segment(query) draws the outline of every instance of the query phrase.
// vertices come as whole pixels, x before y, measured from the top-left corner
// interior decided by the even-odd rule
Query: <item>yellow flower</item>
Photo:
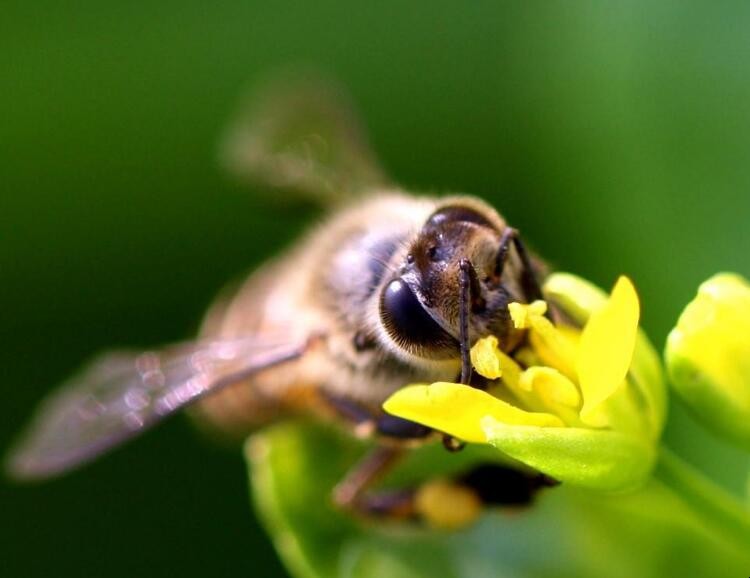
[[[558,274],[551,276],[545,285],[546,298],[579,327],[554,324],[545,317],[547,303],[541,300],[531,304],[511,303],[509,309],[515,328],[528,330],[527,344],[512,356],[501,351],[497,338],[492,336],[479,340],[471,350],[472,363],[479,374],[499,382],[488,392],[452,382],[409,386],[395,393],[384,405],[386,412],[423,424],[468,442],[491,444],[504,454],[560,481],[606,490],[624,490],[639,486],[648,476],[655,460],[656,446],[663,425],[666,402],[659,360],[648,340],[638,329],[639,305],[635,290],[628,278],[620,277],[609,298],[595,287],[572,275]]]
[[[750,447],[750,284],[739,275],[724,273],[713,277],[702,284],[695,299],[687,306],[668,338],[665,355],[670,380],[675,390],[685,403],[702,422],[717,433],[746,447]]]

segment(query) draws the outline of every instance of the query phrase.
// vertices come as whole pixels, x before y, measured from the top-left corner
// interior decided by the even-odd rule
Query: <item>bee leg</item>
[[[418,514],[415,505],[415,499],[416,491],[413,487],[406,489],[399,489],[374,492],[364,494],[357,503],[357,510],[362,514],[368,517],[383,519],[398,520],[403,520],[418,519]]]
[[[474,489],[458,480],[439,478],[406,488],[385,490],[363,493],[349,507],[350,511],[367,518],[394,521],[412,521],[428,527],[447,530],[467,527],[477,519],[484,505],[480,496]]]
[[[480,498],[472,488],[448,479],[428,480],[420,485],[403,489],[388,490],[366,493],[355,504],[355,512],[365,517],[393,521],[409,521],[433,528],[447,530],[454,530],[467,527],[477,519],[483,508],[483,504]]]
[[[394,466],[404,453],[401,448],[389,446],[378,446],[365,455],[336,486],[333,491],[333,501],[339,508],[366,512],[367,508],[366,503],[363,499],[365,492]]]
[[[382,445],[376,447],[356,464],[339,484],[333,489],[333,501],[338,507],[355,512],[367,517],[382,517],[402,519],[414,517],[414,491],[409,489],[403,490],[372,492],[368,490],[394,467],[404,453],[404,449],[397,445]],[[420,424],[386,414],[376,415],[368,414],[366,409],[349,400],[335,399],[340,407],[345,406],[350,416],[360,418],[355,428],[361,431],[364,423],[373,432],[393,441],[423,438],[431,434],[433,430]]]
[[[363,495],[358,505],[360,511],[370,516],[393,519],[411,519],[432,528],[445,529],[460,529],[472,524],[487,507],[519,509],[530,506],[542,490],[559,485],[557,481],[537,472],[520,470],[510,467],[492,464],[478,466],[456,477],[431,479],[409,488],[368,493]]]
[[[338,507],[367,518],[398,520],[420,520],[417,496],[420,488],[412,487],[403,489],[367,491],[391,469],[403,454],[403,450],[393,447],[381,446],[374,449],[361,460],[333,490],[333,500]]]
[[[419,423],[395,416],[387,414],[381,414],[375,418],[376,433],[387,438],[399,440],[416,440],[424,438],[432,434],[432,429]]]
[[[540,491],[559,485],[558,481],[536,472],[528,472],[505,466],[492,465],[481,465],[457,477],[432,479],[411,487],[376,491],[367,491],[394,463],[393,454],[382,455],[382,451],[394,449],[380,447],[365,457],[335,490],[334,499],[339,506],[365,517],[394,520],[411,520],[433,528],[446,529],[460,529],[472,524],[486,507],[494,507],[518,509],[531,505]]]
[[[355,434],[359,437],[369,437],[376,431],[376,417],[371,410],[348,398],[332,394],[328,392],[322,391],[321,393],[324,400],[331,409],[339,416],[348,422],[353,425]]]
[[[431,434],[433,430],[430,428],[412,421],[375,411],[350,399],[323,392],[324,399],[338,415],[353,424],[355,431],[361,437],[370,437],[375,434],[389,438],[402,439],[421,439]]]
[[[495,274],[499,279],[502,275],[509,253],[511,244],[514,246],[522,264],[521,279],[522,288],[529,302],[544,298],[531,258],[519,236],[518,230],[511,227],[506,227],[502,234],[496,259]]]

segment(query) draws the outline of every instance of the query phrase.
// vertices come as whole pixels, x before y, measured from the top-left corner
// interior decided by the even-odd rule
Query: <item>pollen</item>
[[[455,530],[469,526],[478,518],[482,511],[482,504],[476,493],[471,489],[443,479],[438,479],[423,484],[417,491],[415,498],[415,510],[428,525],[436,529],[447,530]]]

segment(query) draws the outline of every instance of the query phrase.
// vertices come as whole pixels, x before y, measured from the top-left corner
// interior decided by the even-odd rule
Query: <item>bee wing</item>
[[[279,78],[248,100],[226,132],[221,149],[221,161],[230,174],[245,182],[273,189],[282,189],[324,204],[340,201],[353,194],[388,182],[367,141],[363,127],[352,105],[344,92],[330,82],[298,76],[293,78]]]
[[[11,450],[6,466],[7,474],[20,480],[44,479],[77,467],[144,431],[179,409],[222,387],[242,380],[261,370],[301,357],[308,344],[247,338],[235,340],[177,345],[159,351],[141,353],[115,352],[102,355],[41,403],[29,427],[16,447]]]

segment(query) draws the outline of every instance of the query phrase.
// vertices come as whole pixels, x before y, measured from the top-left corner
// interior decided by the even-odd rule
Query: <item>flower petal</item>
[[[489,443],[507,455],[559,481],[588,488],[610,491],[622,491],[635,489],[647,480],[655,462],[655,450],[653,444],[645,443],[639,438],[610,430],[596,430],[581,428],[560,428],[525,425],[508,425],[488,416],[482,420],[482,427]]]
[[[592,314],[582,333],[578,355],[577,371],[584,402],[581,414],[583,420],[593,416],[597,407],[611,396],[625,381],[633,356],[638,328],[639,312],[638,298],[632,283],[625,277],[619,278],[607,303],[600,309]]]
[[[430,427],[468,442],[479,443],[486,443],[486,437],[480,425],[481,419],[488,415],[499,422],[508,424],[561,427],[565,424],[552,414],[527,412],[492,396],[484,391],[465,385],[443,382],[439,382],[431,385],[416,385],[408,386],[395,393],[382,405],[386,412]]]
[[[641,428],[656,440],[660,434],[666,418],[667,402],[667,392],[664,381],[661,359],[643,330],[639,329],[636,339],[636,343],[628,377],[629,384],[636,395],[632,396],[632,400],[639,405],[638,411],[646,422]],[[571,319],[583,327],[593,313],[605,306],[608,298],[607,294],[599,288],[584,279],[568,273],[554,273],[545,280],[544,294]]]

